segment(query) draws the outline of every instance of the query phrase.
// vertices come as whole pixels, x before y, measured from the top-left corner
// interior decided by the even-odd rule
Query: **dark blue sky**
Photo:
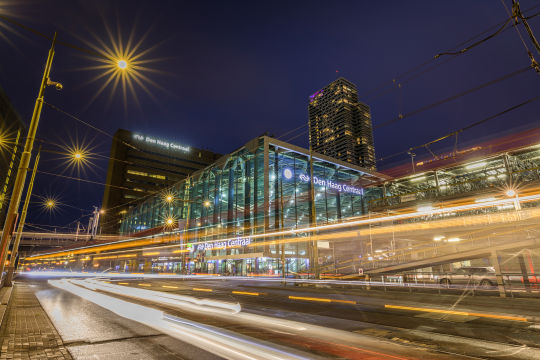
[[[431,103],[525,67],[531,63],[515,29],[510,29],[459,57],[444,57],[420,69],[429,71],[407,82],[399,75],[433,58],[437,53],[451,48],[507,18],[502,2],[489,0],[419,1],[127,1],[20,0],[5,9],[23,23],[50,35],[57,29],[59,39],[83,46],[81,39],[96,43],[95,36],[110,44],[104,24],[126,41],[133,28],[136,40],[148,32],[140,48],[147,49],[160,44],[142,58],[158,60],[146,65],[158,71],[144,73],[160,87],[148,84],[154,99],[137,86],[138,105],[133,96],[128,96],[126,113],[120,89],[113,94],[109,86],[90,106],[90,99],[104,83],[103,79],[87,84],[99,71],[81,70],[96,63],[70,48],[58,46],[51,77],[63,83],[64,91],[47,90],[46,100],[111,134],[119,127],[226,154],[266,131],[277,136],[307,123],[307,98],[340,75],[356,83],[362,100],[371,106],[374,126]],[[540,75],[529,71],[374,131],[377,158],[418,145],[540,94]],[[47,41],[23,30],[17,30],[23,37],[0,26],[0,83],[25,121],[29,121],[49,45]],[[39,195],[55,195],[65,204],[57,214],[42,213],[36,203],[31,210],[29,223],[64,225],[88,212],[92,205],[100,205],[104,187],[39,174],[34,192]],[[94,160],[94,169],[80,176],[99,182],[105,181],[110,139],[48,108],[44,108],[37,136],[49,142],[44,147],[54,148],[53,143],[69,143],[70,139],[89,142],[102,157]],[[460,145],[480,138],[497,136],[512,129],[538,126],[540,103],[536,101],[460,136]],[[77,176],[77,171],[65,170],[57,155],[46,154],[40,166],[43,170]],[[308,139],[305,127],[283,140],[300,133],[292,142],[306,147]],[[540,38],[540,15],[529,21]],[[538,5],[537,1],[521,0],[521,8],[525,10]],[[400,91],[391,85],[392,79],[403,84]],[[390,84],[380,92],[374,90],[383,84]],[[528,46],[533,46],[521,29]],[[537,6],[530,14],[540,11]]]

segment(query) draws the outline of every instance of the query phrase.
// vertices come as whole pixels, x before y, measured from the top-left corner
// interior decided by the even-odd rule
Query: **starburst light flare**
[[[149,74],[165,74],[165,72],[148,66],[149,64],[165,60],[161,58],[150,58],[149,56],[161,43],[155,44],[145,49],[143,44],[149,35],[148,31],[135,41],[135,27],[133,27],[126,41],[119,26],[114,32],[103,20],[107,37],[103,38],[92,32],[94,41],[78,38],[94,51],[96,56],[84,56],[94,62],[99,62],[95,65],[81,68],[81,70],[86,70],[96,72],[95,76],[89,80],[86,84],[102,81],[101,85],[89,102],[87,106],[91,105],[106,89],[110,88],[109,104],[113,97],[120,91],[123,100],[124,110],[128,110],[128,97],[132,98],[136,105],[140,107],[137,89],[141,89],[157,103],[157,99],[152,90],[157,89],[165,91],[157,82],[150,78]]]

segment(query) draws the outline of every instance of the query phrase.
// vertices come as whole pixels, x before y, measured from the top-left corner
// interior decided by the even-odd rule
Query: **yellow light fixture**
[[[506,196],[510,197],[514,197],[516,195],[516,191],[513,189],[508,189],[508,191],[507,189],[505,193],[506,195]]]
[[[118,68],[123,70],[126,69],[128,65],[126,60],[120,59],[117,63]]]

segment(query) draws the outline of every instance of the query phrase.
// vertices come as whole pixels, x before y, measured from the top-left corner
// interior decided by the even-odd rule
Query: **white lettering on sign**
[[[358,188],[348,185],[334,182],[330,180],[321,179],[315,176],[313,178],[313,184],[321,186],[325,186],[329,188],[334,189],[340,192],[344,192],[351,193],[358,195],[363,195],[363,188]],[[300,174],[299,179],[305,182],[310,182],[310,177],[305,174]]]
[[[186,152],[190,152],[190,147],[186,146],[179,145],[174,143],[165,141],[160,139],[153,138],[149,136],[145,136],[137,134],[133,134],[133,138],[140,141],[144,141],[148,143],[158,145],[164,147],[168,149],[178,150]]]
[[[250,245],[252,240],[250,237],[240,238],[225,241],[209,242],[205,243],[197,244],[190,249],[193,251],[204,251],[218,249],[225,249],[233,247],[240,247]]]

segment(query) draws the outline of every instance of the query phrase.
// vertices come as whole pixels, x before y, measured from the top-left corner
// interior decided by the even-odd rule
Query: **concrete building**
[[[376,164],[371,117],[369,106],[358,101],[358,93],[356,87],[352,82],[340,77],[322,89],[310,96],[308,105],[310,142],[313,151],[359,166],[375,170]]]
[[[115,134],[112,143],[102,207],[105,211],[101,219],[101,233],[113,234],[119,231],[121,217],[141,200],[158,193],[162,190],[184,179],[190,174],[214,162],[220,155],[210,151],[191,147],[155,137],[131,132],[120,128]]]
[[[9,205],[9,197],[11,193],[15,179],[19,161],[23,146],[23,142],[25,133],[25,127],[18,114],[5,94],[0,88],[0,229],[3,225],[5,220],[5,214]]]

